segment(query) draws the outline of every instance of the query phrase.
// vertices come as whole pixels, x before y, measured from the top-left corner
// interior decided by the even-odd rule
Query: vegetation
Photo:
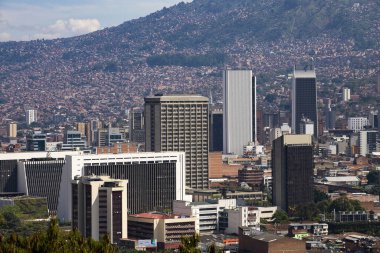
[[[7,236],[0,237],[0,252],[38,252],[42,253],[55,252],[93,252],[116,253],[116,247],[111,244],[108,236],[104,236],[100,242],[96,241],[90,238],[86,239],[76,230],[66,233],[62,232],[59,227],[56,219],[52,219],[50,222],[47,230],[34,233],[30,236],[25,236],[19,235],[15,232]]]
[[[372,170],[374,171],[370,171],[367,175],[368,184],[379,184],[379,171]]]
[[[354,232],[369,234],[375,236],[380,236],[380,222],[349,222],[339,223],[331,222],[333,223],[329,223],[329,233],[332,234],[336,234],[343,233],[349,231],[356,231]]]
[[[288,214],[285,211],[281,209],[276,209],[278,210],[274,213],[273,218],[277,224],[278,223],[279,223],[283,224],[288,222],[289,220]]]
[[[198,247],[199,242],[200,240],[200,236],[196,234],[190,237],[185,237],[181,239],[181,244],[179,248],[179,252],[182,253],[201,253],[201,251]]]

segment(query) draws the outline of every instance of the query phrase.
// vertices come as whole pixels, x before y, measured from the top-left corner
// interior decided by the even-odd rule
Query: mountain
[[[210,89],[216,98],[221,98],[221,71],[224,66],[250,68],[260,76],[259,88],[273,85],[274,76],[287,73],[294,63],[313,57],[320,77],[326,79],[341,78],[363,78],[379,71],[380,25],[380,2],[376,0],[196,0],[190,3],[180,3],[170,8],[166,8],[145,17],[126,22],[118,26],[81,36],[64,39],[0,43],[0,94],[1,112],[5,115],[4,119],[22,120],[24,106],[36,107],[45,122],[59,122],[66,119],[79,120],[94,117],[113,120],[123,117],[125,109],[135,105],[141,105],[143,97],[152,91],[201,93],[207,95]]]

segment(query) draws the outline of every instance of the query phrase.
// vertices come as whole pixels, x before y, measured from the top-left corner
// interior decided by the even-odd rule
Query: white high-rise
[[[351,99],[351,95],[350,90],[349,88],[343,88],[342,97],[345,102],[350,100]]]
[[[223,77],[223,97],[224,101],[223,108],[224,115],[223,116],[223,153],[230,154],[243,155],[243,147],[249,142],[257,140],[256,134],[257,130],[256,117],[256,79],[251,70],[225,70]]]
[[[27,109],[25,115],[26,113],[26,121],[27,125],[29,125],[33,122],[37,122],[37,110],[33,109]]]

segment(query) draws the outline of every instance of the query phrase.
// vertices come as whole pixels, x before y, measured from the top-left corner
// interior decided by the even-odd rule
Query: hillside
[[[181,3],[136,20],[129,21],[117,26],[74,38],[25,42],[0,43],[0,96],[1,110],[8,119],[21,120],[24,105],[38,108],[43,119],[47,122],[60,122],[73,115],[80,115],[75,120],[97,117],[114,120],[123,116],[125,109],[142,103],[142,97],[151,91],[174,92],[196,92],[207,95],[210,89],[216,98],[221,98],[221,71],[224,66],[251,68],[262,77],[259,88],[266,84],[271,85],[274,75],[285,74],[295,62],[313,56],[319,71],[319,76],[327,79],[356,77],[361,78],[379,71],[380,25],[380,2],[376,0],[237,0],[230,1],[209,0],[196,0],[191,3]]]

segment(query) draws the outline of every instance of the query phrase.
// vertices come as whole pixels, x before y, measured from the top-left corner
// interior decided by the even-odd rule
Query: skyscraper
[[[294,69],[292,84],[292,128],[296,134],[300,134],[300,123],[302,118],[305,117],[309,119],[314,122],[314,136],[318,138],[318,127],[317,104],[316,79],[315,69],[313,65],[307,65],[305,66],[295,66]]]
[[[223,116],[223,153],[232,153],[238,155],[243,155],[243,146],[248,144],[248,142],[257,141],[256,130],[257,126],[256,121],[256,79],[251,70],[225,70],[223,77],[223,97],[224,101]]]
[[[210,139],[209,150],[212,152],[219,151],[223,151],[223,110],[220,108],[212,108],[210,111],[210,115],[209,122],[210,126],[209,127],[209,141]]]
[[[208,188],[208,150],[209,152],[208,119],[209,109],[208,98],[197,95],[163,95],[159,94],[157,95],[145,98],[145,147],[146,151],[153,151],[157,152],[166,151],[181,151],[186,153],[186,186],[193,188]]]
[[[273,200],[273,204],[286,211],[295,206],[313,202],[313,156],[312,139],[311,135],[284,135],[273,141],[272,158],[273,190],[272,189]]]
[[[9,138],[16,138],[17,136],[17,123],[15,122],[9,122],[8,125],[7,130],[7,134]]]
[[[145,135],[144,122],[143,113],[144,113],[142,108],[134,108],[130,110],[129,125],[129,138],[131,142],[142,143],[146,142],[145,141]]]
[[[33,109],[27,109],[25,113],[26,115],[26,121],[27,125],[29,125],[34,122],[37,122],[37,110]]]

